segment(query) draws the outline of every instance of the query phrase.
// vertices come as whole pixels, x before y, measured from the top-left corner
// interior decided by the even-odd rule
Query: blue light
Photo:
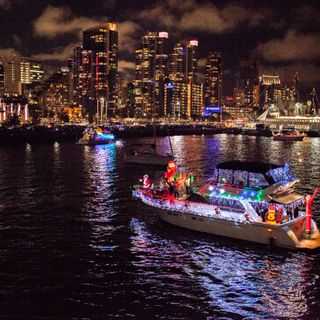
[[[115,136],[114,135],[110,133],[111,134],[105,134],[97,133],[98,138],[104,140],[114,140],[115,138]]]
[[[167,89],[172,89],[173,88],[173,84],[171,83],[167,83]]]

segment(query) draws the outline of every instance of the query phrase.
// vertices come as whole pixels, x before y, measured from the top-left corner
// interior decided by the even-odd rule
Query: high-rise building
[[[17,94],[20,95],[22,94],[22,90],[20,72],[20,61],[21,61],[20,57],[14,55],[10,56],[3,57],[3,61],[5,76],[5,93],[9,95]]]
[[[239,70],[237,82],[237,89],[243,93],[243,99],[240,104],[244,106],[258,107],[257,101],[258,103],[259,98],[255,96],[255,92],[257,91],[255,87],[259,85],[259,73],[258,62],[254,60],[243,60],[239,62]]]
[[[44,67],[43,62],[39,61],[32,60],[24,58],[20,60],[20,73],[21,83],[24,84],[33,84],[42,82],[44,77]]]
[[[165,107],[165,116],[170,118],[179,119],[185,119],[202,117],[204,112],[203,97],[203,84],[195,84],[190,82],[174,81],[175,82],[165,83],[165,93],[164,97]]]
[[[170,56],[169,73],[169,77],[170,81],[181,81],[188,82],[197,83],[198,60],[197,55],[198,57],[198,41],[196,40],[186,41],[188,40],[184,40],[179,42],[175,45],[173,53]]]
[[[142,38],[142,48],[135,51],[136,63],[135,82],[134,80],[136,95],[135,103],[139,114],[138,116],[151,117],[158,116],[162,116],[164,112],[164,83],[168,73],[168,32],[149,32],[144,36]]]
[[[185,81],[186,79],[186,51],[184,46],[179,42],[175,45],[173,52],[170,56],[169,69],[169,77],[170,81]]]
[[[74,80],[78,86],[76,97],[81,100],[81,104],[85,107],[89,115],[90,123],[96,113],[97,104],[102,103],[104,106],[104,116],[111,116],[116,114],[118,99],[118,36],[117,25],[113,23],[108,24],[83,31],[83,45],[75,50],[74,65],[76,75]]]
[[[186,73],[187,79],[186,79],[188,82],[197,83],[198,62],[198,41],[196,40],[191,40],[186,45]]]
[[[281,81],[279,75],[263,75],[259,77],[260,91],[259,108],[263,109],[270,106],[274,106],[279,108],[279,104],[282,104],[282,98]]]
[[[205,74],[205,106],[216,105],[221,105],[222,85],[222,60],[220,52],[213,52],[208,55],[206,63]]]
[[[1,61],[0,62],[0,98],[3,97],[5,90],[5,74],[4,67]]]

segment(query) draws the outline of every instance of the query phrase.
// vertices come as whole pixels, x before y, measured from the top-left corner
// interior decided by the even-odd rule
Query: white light
[[[194,46],[198,46],[198,41],[196,40],[191,40],[189,43],[189,44]]]
[[[162,38],[168,38],[168,33],[166,32],[159,32],[158,36]]]
[[[220,189],[219,191],[220,193],[224,193],[226,191],[224,189]]]
[[[215,189],[214,188],[213,186],[209,186],[209,190],[211,191]]]

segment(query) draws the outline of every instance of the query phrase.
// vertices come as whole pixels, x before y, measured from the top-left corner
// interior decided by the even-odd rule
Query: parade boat
[[[272,131],[273,139],[273,140],[282,141],[301,141],[304,139],[305,135],[304,133],[301,133],[293,128],[286,128],[277,133],[273,132]]]
[[[153,208],[162,220],[171,224],[188,229],[226,237],[292,249],[305,248],[316,248],[320,246],[320,239],[318,227],[312,219],[312,202],[318,190],[311,196],[305,197],[294,190],[295,186],[299,180],[291,176],[288,165],[281,166],[254,162],[246,162],[232,161],[219,164],[214,172],[214,176],[196,191],[190,195],[181,192],[176,199],[165,190],[157,190],[156,186],[152,189],[147,185],[138,185],[133,187],[133,196],[139,199],[145,204]],[[304,203],[306,203],[306,210],[304,211]]]
[[[114,142],[115,138],[115,136],[111,133],[109,131],[103,130],[99,127],[87,127],[84,131],[83,135],[76,144],[83,145],[97,145],[106,144]]]

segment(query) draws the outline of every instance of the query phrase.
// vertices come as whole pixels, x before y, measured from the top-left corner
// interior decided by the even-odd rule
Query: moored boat
[[[115,138],[115,136],[111,133],[109,131],[103,130],[99,127],[87,127],[84,131],[83,135],[76,144],[83,145],[97,145],[106,144],[114,142]]]
[[[302,210],[305,198],[294,190],[294,186],[299,180],[291,176],[288,166],[280,166],[267,164],[232,161],[221,164],[217,166],[214,177],[210,180],[195,193],[189,195],[183,194],[176,198],[171,197],[165,192],[158,192],[156,188],[152,190],[143,186],[134,186],[133,195],[155,210],[161,219],[174,225],[188,229],[252,242],[294,249],[303,248],[319,248],[320,243],[312,240],[319,237],[319,231],[317,225],[311,218],[310,213],[313,196],[310,203],[309,214]]]
[[[292,128],[286,128],[288,129],[284,129],[277,133],[272,132],[273,138],[273,140],[284,141],[301,141],[304,139],[305,135],[304,133],[300,133],[300,132]]]

